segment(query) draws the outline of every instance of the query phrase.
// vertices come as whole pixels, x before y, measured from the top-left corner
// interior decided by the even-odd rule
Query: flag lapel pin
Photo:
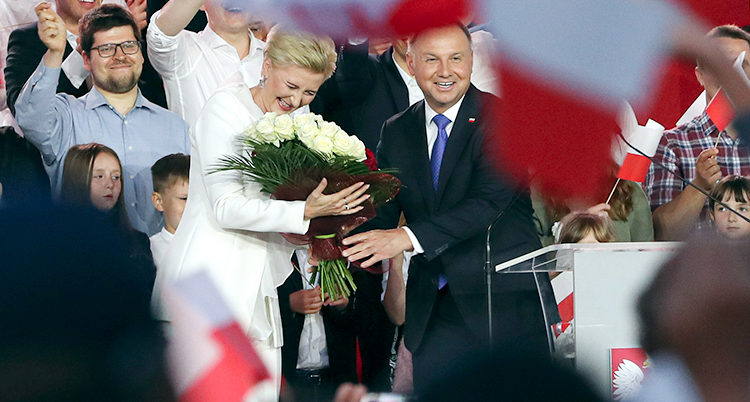
[[[474,123],[476,120],[476,118],[472,117],[471,116],[468,120],[469,123]]]

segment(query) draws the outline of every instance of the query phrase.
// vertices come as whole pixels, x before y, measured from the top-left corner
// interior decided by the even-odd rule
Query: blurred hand
[[[319,312],[323,305],[323,301],[321,299],[321,291],[319,286],[317,286],[313,289],[305,289],[297,291],[289,295],[290,303],[290,308],[295,312],[301,314],[314,314]]]
[[[363,385],[359,384],[345,383],[340,385],[336,392],[334,399],[334,402],[359,402],[366,393],[367,395],[367,388]]]
[[[386,51],[391,45],[392,40],[389,38],[370,38],[369,41],[369,51],[368,49],[369,54],[380,55]]]
[[[328,195],[322,194],[327,185],[327,180],[324,178],[313,192],[307,197],[305,207],[305,219],[312,219],[320,216],[341,215],[348,215],[356,213],[364,208],[359,205],[370,197],[365,192],[370,186],[360,182],[354,184],[336,193]]]
[[[126,0],[127,7],[133,15],[139,30],[143,30],[146,26],[148,22],[147,17],[147,4],[146,0]]]
[[[599,215],[603,216],[607,216],[609,211],[611,208],[610,204],[605,203],[601,203],[588,208],[586,211],[591,214]]]
[[[61,58],[64,53],[67,42],[67,29],[62,18],[51,9],[51,4],[46,2],[41,2],[34,8],[38,18],[38,33],[41,40],[52,54],[58,54]]]
[[[722,178],[722,174],[716,158],[719,152],[717,148],[715,148],[705,150],[700,153],[696,162],[696,171],[697,175],[692,183],[706,191],[711,191],[714,185]]]

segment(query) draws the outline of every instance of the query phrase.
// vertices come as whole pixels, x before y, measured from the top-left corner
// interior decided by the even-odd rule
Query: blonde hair
[[[617,241],[618,237],[616,233],[611,219],[606,215],[593,214],[585,212],[574,212],[565,216],[560,222],[562,226],[558,243],[577,243],[583,239],[591,231],[598,242],[610,242]]]
[[[331,77],[335,69],[337,56],[333,40],[325,36],[318,36],[308,32],[286,30],[275,25],[268,34],[268,40],[265,50],[265,55],[271,62],[273,66],[282,67],[292,65],[307,69],[315,73],[322,73],[326,79]]]

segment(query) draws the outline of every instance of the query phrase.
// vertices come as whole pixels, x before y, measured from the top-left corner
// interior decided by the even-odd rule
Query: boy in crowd
[[[157,270],[161,266],[169,245],[183,214],[188,194],[190,157],[180,153],[168,155],[158,160],[151,168],[153,183],[152,203],[157,210],[163,213],[165,224],[161,231],[150,237],[151,250]]]
[[[727,239],[734,240],[747,239],[750,235],[750,223],[746,221],[722,205],[714,201],[715,198],[719,200],[744,216],[750,219],[750,180],[746,177],[735,175],[731,175],[726,177],[716,184],[711,192],[709,200],[710,210],[710,216],[715,225],[718,232]]]

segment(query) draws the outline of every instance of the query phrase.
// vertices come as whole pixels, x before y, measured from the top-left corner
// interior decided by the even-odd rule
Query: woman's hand
[[[371,196],[364,193],[371,186],[360,181],[336,193],[328,195],[322,194],[327,185],[327,181],[324,177],[319,184],[306,199],[305,210],[305,219],[308,220],[321,216],[340,215],[348,215],[356,213],[364,208],[359,205]]]

